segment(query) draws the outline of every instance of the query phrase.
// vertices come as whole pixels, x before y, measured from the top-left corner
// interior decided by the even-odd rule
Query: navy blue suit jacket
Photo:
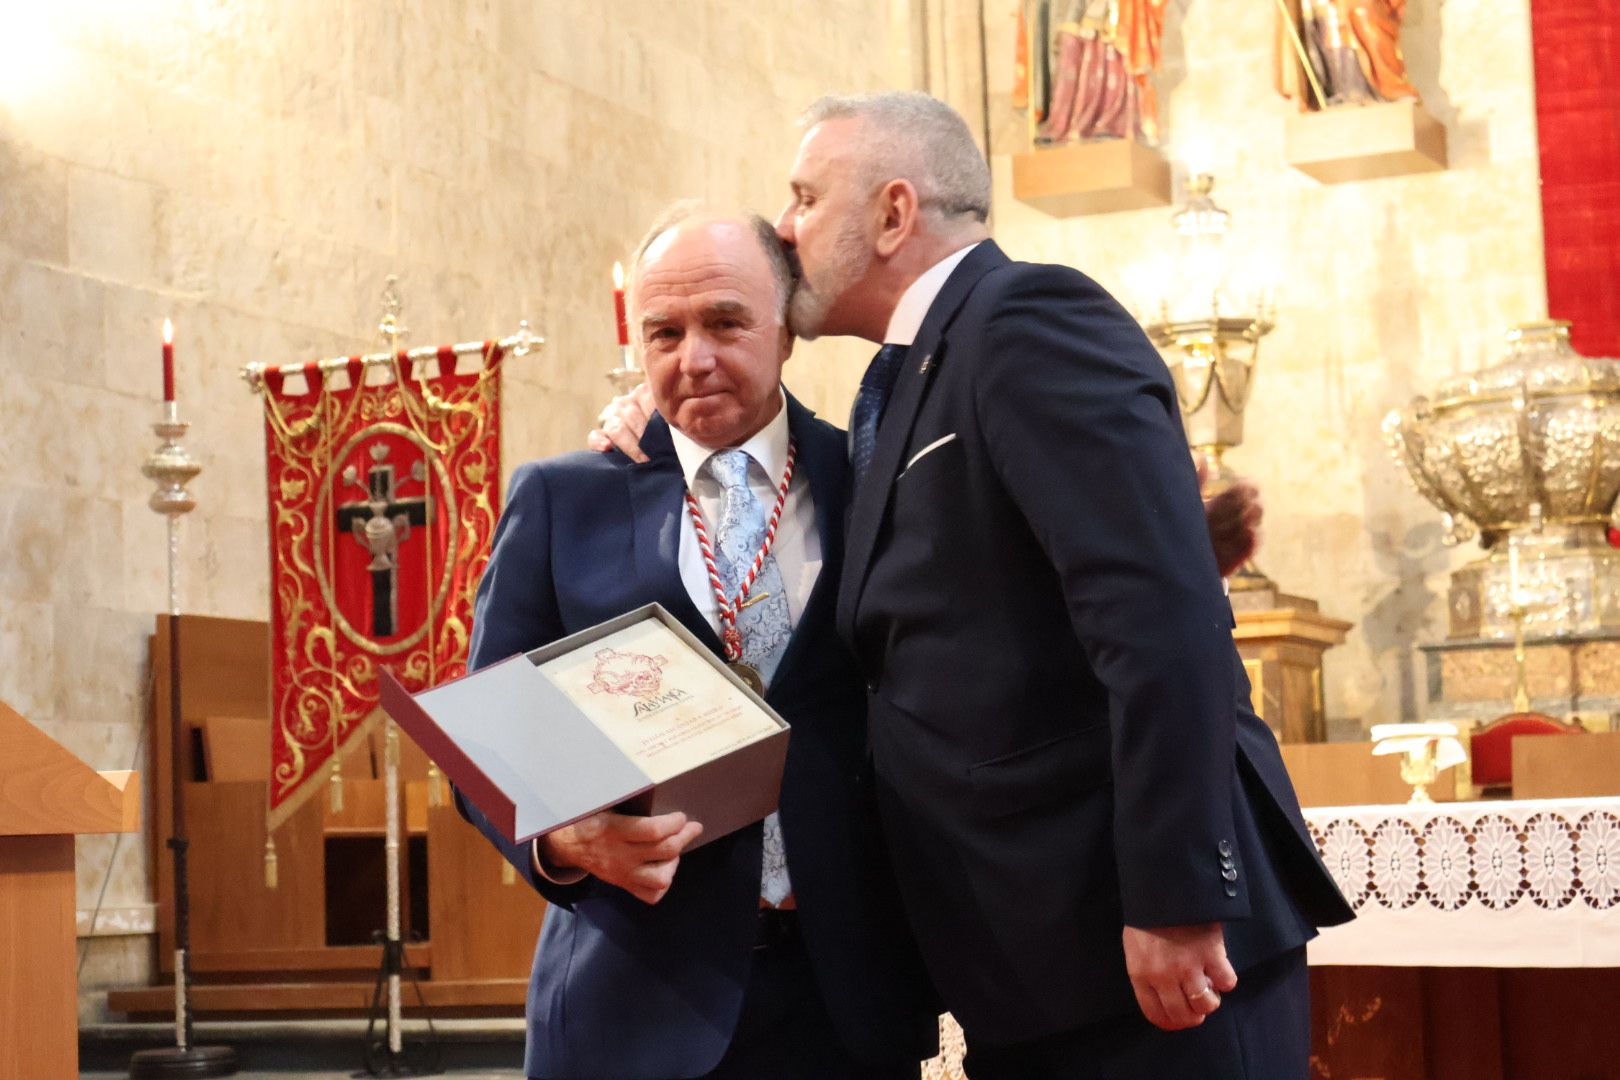
[[[1253,712],[1201,505],[1168,369],[1132,318],[1099,286],[1071,268],[1015,263],[986,241],[955,269],[926,316],[892,393],[868,475],[855,494],[837,617],[871,684],[869,719],[883,816],[913,925],[941,995],[972,1038],[1016,1043],[1137,1009],[1123,963],[1121,928],[1221,922],[1239,969],[1303,943],[1315,929],[1350,917],[1308,836],[1273,736]]]
[[[889,1063],[929,1056],[937,1038],[937,1005],[904,920],[881,842],[870,785],[862,683],[833,623],[842,552],[848,469],[844,436],[788,396],[789,427],[814,501],[824,563],[766,698],[792,725],[779,808],[803,935],[827,1009],[851,1053]],[[741,830],[683,856],[670,892],[654,906],[595,879],[561,888],[533,873],[528,845],[511,845],[458,794],[458,806],[551,903],[536,950],[528,1000],[527,1073],[560,1080],[609,1076],[631,1080],[702,1075],[715,1066],[733,1036],[756,939],[762,852],[760,825]],[[686,488],[666,423],[655,417],[641,442],[651,461],[637,465],[621,454],[577,453],[524,465],[516,471],[478,595],[469,667],[479,668],[656,600],[720,655],[721,643],[687,595],[676,567]]]

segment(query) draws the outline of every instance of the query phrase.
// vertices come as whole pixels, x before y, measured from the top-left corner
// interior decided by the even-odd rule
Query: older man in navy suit
[[[470,666],[478,667],[559,638],[651,601],[658,601],[717,652],[758,671],[770,702],[793,726],[777,815],[683,855],[703,825],[678,813],[646,818],[604,813],[523,846],[509,844],[463,799],[457,805],[551,903],[536,953],[528,1002],[527,1073],[552,1080],[661,1080],[702,1076],[730,1080],[915,1080],[918,1061],[935,1049],[937,1005],[906,926],[880,840],[867,767],[864,688],[851,656],[833,630],[849,472],[843,435],[785,393],[779,379],[793,342],[783,320],[792,277],[770,224],[682,207],[653,227],[632,265],[632,322],[662,419],[648,427],[638,463],[618,454],[577,453],[518,468],[479,592]]]

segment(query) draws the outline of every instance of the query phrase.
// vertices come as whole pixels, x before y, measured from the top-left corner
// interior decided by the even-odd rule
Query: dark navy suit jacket
[[[1315,853],[1272,735],[1253,712],[1204,518],[1168,369],[1135,322],[1101,287],[1070,268],[1014,263],[987,241],[957,266],[927,314],[892,393],[868,475],[854,501],[837,618],[870,683],[869,719],[883,819],[912,922],[939,991],[970,1037],[996,1043],[1029,1040],[1137,1009],[1123,963],[1122,928],[1221,922],[1239,970],[1291,948],[1350,914]]]
[[[880,1063],[919,1059],[934,1053],[938,1007],[905,923],[882,845],[870,784],[862,683],[832,620],[842,553],[848,470],[844,435],[788,396],[789,427],[814,501],[824,566],[766,696],[792,727],[779,807],[802,932],[826,1007],[851,1053]],[[683,856],[671,890],[654,906],[595,879],[562,888],[534,874],[528,845],[511,845],[458,794],[458,806],[551,903],[536,950],[528,1000],[527,1073],[557,1080],[611,1076],[625,1080],[697,1076],[713,1069],[729,1043],[738,1017],[756,938],[762,853],[761,827],[755,824]],[[651,461],[637,465],[619,453],[577,453],[524,465],[516,471],[478,595],[469,667],[479,667],[531,649],[656,600],[720,655],[721,643],[687,595],[677,568],[686,487],[666,423],[655,417],[641,442]]]

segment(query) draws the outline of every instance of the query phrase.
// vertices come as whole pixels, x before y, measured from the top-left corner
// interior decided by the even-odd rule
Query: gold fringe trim
[[[264,852],[264,875],[265,887],[270,890],[277,890],[279,885],[278,856],[272,833],[267,835]]]

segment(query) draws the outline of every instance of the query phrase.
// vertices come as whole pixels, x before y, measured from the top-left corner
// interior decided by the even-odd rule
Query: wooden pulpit
[[[1235,622],[1234,637],[1251,684],[1254,709],[1282,743],[1320,743],[1326,740],[1325,702],[1322,681],[1323,652],[1343,642],[1352,624],[1320,614],[1313,600],[1278,593],[1270,589],[1273,606],[1261,608],[1240,606],[1247,597],[1233,590]]]
[[[78,1077],[76,957],[75,834],[135,831],[139,828],[139,777],[133,772],[97,772],[0,701],[0,849],[0,984],[0,1079]]]

